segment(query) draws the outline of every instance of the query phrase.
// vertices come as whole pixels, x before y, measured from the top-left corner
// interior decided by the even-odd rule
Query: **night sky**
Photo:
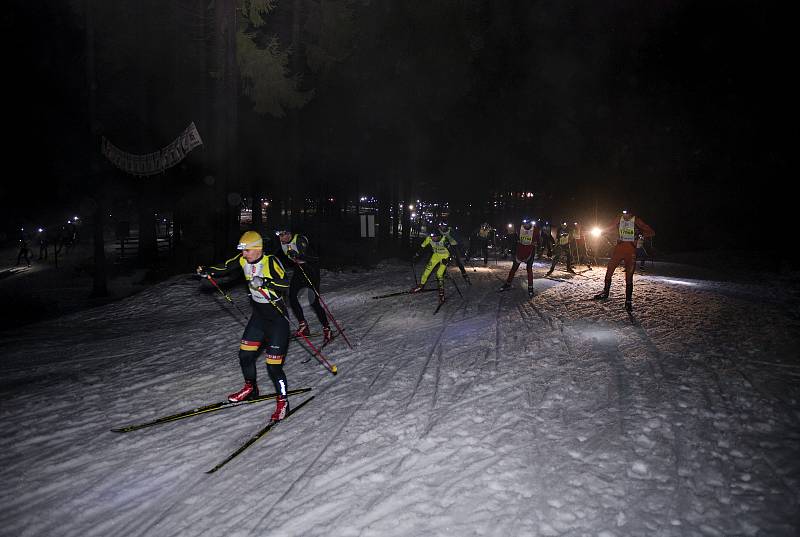
[[[364,185],[411,176],[416,194],[426,199],[484,201],[493,187],[536,191],[546,216],[584,218],[628,208],[641,215],[672,249],[718,246],[752,248],[765,246],[764,213],[785,215],[790,202],[777,185],[787,177],[788,127],[793,124],[790,76],[788,16],[776,2],[615,1],[611,2],[532,1],[386,2],[353,3],[352,23],[341,32],[341,56],[320,66],[314,48],[331,40],[315,10],[320,4],[307,0],[297,3],[281,2],[264,29],[286,43],[291,39],[291,7],[301,5],[304,52],[302,89],[309,100],[298,113],[304,156],[298,186],[357,179]],[[79,209],[88,171],[85,30],[79,2],[32,3],[15,0],[2,17],[8,64],[6,78],[6,161],[17,162],[15,174],[7,173],[1,190],[5,228],[21,219]],[[170,6],[147,0],[137,3],[116,1],[97,10],[99,131],[134,153],[161,148],[193,120],[203,134],[206,114],[196,90],[202,83],[191,11],[208,3],[181,0]],[[256,113],[246,97],[240,109],[240,147],[244,175],[265,176],[267,190],[287,176],[283,147],[288,117]]]

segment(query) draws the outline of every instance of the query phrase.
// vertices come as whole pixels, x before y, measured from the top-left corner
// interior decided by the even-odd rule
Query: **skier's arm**
[[[306,237],[298,234],[296,241],[294,243],[290,243],[286,255],[290,261],[297,264],[301,264],[306,262],[307,251],[308,245],[308,241]]]
[[[645,238],[652,238],[655,234],[654,230],[645,222],[636,216],[635,225],[639,230],[639,231],[643,236]]]
[[[232,274],[240,274],[240,267],[239,260],[241,256],[241,253],[226,261],[220,266],[214,266],[206,267],[198,266],[197,271],[198,274],[211,276],[215,278],[224,277]]]
[[[265,285],[276,290],[283,291],[289,288],[289,280],[286,275],[286,271],[280,261],[274,256],[269,256],[267,260],[269,264],[269,271],[272,276],[265,281]]]
[[[419,250],[414,254],[413,259],[415,260],[419,259],[422,255],[425,248],[431,244],[431,240],[429,236],[426,236],[425,238],[420,245]]]
[[[620,218],[621,217],[617,216],[603,228],[601,228],[601,234],[605,234],[614,232],[618,232],[619,227],[620,223]]]

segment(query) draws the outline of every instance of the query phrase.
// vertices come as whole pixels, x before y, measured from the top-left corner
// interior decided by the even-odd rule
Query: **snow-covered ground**
[[[237,356],[242,318],[218,293],[203,292],[197,280],[179,276],[111,304],[0,333],[0,482],[0,533],[4,536],[382,536],[796,536],[800,531],[800,372],[797,285],[789,278],[752,281],[717,278],[686,265],[660,263],[635,277],[634,316],[623,310],[623,275],[615,274],[611,300],[602,304],[588,299],[602,288],[603,268],[559,281],[542,278],[546,265],[537,262],[534,299],[528,300],[522,267],[510,292],[496,292],[510,263],[470,269],[471,288],[451,269],[464,298],[448,283],[448,301],[435,316],[436,293],[373,300],[369,297],[413,286],[409,265],[388,262],[372,272],[323,274],[323,296],[356,347],[351,352],[340,337],[324,351],[340,372],[334,377],[292,342],[286,368],[291,388],[312,387],[311,393],[293,398],[295,406],[312,394],[316,398],[215,474],[205,474],[264,425],[274,405],[268,401],[123,434],[109,430],[219,400],[242,385]],[[262,361],[259,365],[261,391],[272,391]],[[247,313],[245,290],[236,288],[232,298]],[[313,331],[320,332],[312,313],[306,310]]]

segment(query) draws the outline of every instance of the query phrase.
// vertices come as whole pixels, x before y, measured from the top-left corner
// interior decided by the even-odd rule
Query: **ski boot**
[[[604,300],[608,299],[609,295],[611,282],[605,282],[604,288],[602,292],[598,294],[593,297],[594,300]]]
[[[299,326],[294,335],[298,337],[302,336],[300,335],[305,335],[306,337],[310,336],[310,330],[308,324],[306,320],[301,320],[299,324]]]
[[[528,294],[530,298],[533,298],[534,294],[534,290],[532,285],[529,285],[528,288]]]
[[[238,391],[232,394],[228,395],[227,400],[230,402],[240,402],[252,399],[259,395],[259,391],[255,381],[245,380],[244,386]]]
[[[288,398],[285,396],[279,396],[276,400],[276,408],[271,417],[271,421],[276,422],[281,420],[285,418],[289,411],[289,407]]]
[[[324,326],[323,329],[323,342],[326,344],[333,340],[333,336],[331,330],[329,326]]]
[[[443,285],[440,284],[438,288],[438,299],[440,304],[445,302],[445,294]]]
[[[501,292],[505,291],[511,288],[511,283],[507,282],[504,282],[499,290]]]
[[[417,285],[409,291],[412,293],[412,294],[421,292],[424,288],[425,286],[424,284],[420,284],[418,285]]]
[[[626,300],[625,303],[625,308],[628,313],[632,312],[632,301],[630,300]]]

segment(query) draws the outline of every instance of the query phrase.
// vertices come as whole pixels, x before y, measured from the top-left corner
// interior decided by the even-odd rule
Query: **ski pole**
[[[336,320],[334,316],[333,316],[324,300],[300,264],[296,264],[297,267],[303,275],[309,284],[319,300],[326,312],[329,317],[333,322],[339,332],[344,338],[351,350],[353,349],[343,329]]]
[[[245,321],[247,321],[247,317],[244,313],[232,299],[229,295],[222,290],[214,278],[207,274],[205,276],[230,304],[232,304],[235,308],[241,315]]]
[[[415,286],[418,285],[417,274],[416,276],[415,265],[414,261],[412,258],[411,266],[414,279],[415,283]]]
[[[336,365],[328,362],[319,350],[311,342],[306,335],[299,331],[298,328],[295,328],[295,333],[298,333],[305,341],[312,350],[320,363],[334,375],[336,375],[338,371]],[[291,327],[291,322],[286,314],[269,296],[262,288],[258,288],[258,290],[281,315],[286,319]]]

